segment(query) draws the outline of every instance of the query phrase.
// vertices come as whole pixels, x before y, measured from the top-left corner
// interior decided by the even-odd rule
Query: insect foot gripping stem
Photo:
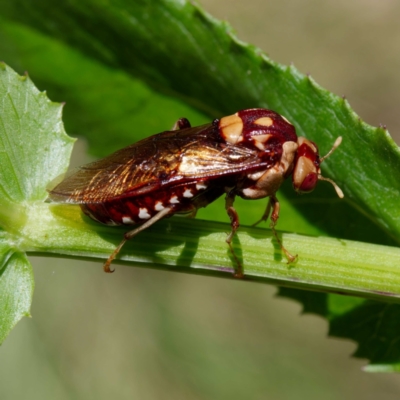
[[[226,196],[225,203],[225,207],[228,215],[231,221],[231,231],[226,239],[226,242],[229,246],[229,248],[234,259],[235,259],[236,265],[235,271],[233,275],[236,278],[240,279],[244,278],[244,273],[242,264],[239,260],[233,248],[232,243],[232,239],[240,225],[239,221],[239,217],[237,212],[233,206],[234,201],[236,196],[230,192]]]
[[[271,196],[270,197],[269,202],[267,208],[267,210],[272,208],[271,221],[270,227],[272,231],[275,238],[288,261],[288,264],[295,263],[298,259],[298,255],[293,256],[283,245],[281,241],[276,232],[275,227],[277,223],[279,216],[280,208],[280,204],[278,200],[275,195]]]

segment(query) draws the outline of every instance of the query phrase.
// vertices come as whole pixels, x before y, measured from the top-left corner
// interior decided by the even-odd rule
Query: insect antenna
[[[339,198],[343,198],[345,196],[340,188],[334,181],[319,174],[317,179],[321,180],[326,181],[332,184]],[[320,163],[321,163],[333,153],[337,147],[341,144],[342,140],[342,136],[339,136],[336,140],[331,149],[324,157],[320,158]]]
[[[331,149],[324,157],[320,158],[320,163],[321,163],[332,154],[341,143],[342,142],[342,138],[340,135],[336,140]]]
[[[344,196],[343,192],[337,184],[332,180],[328,178],[324,177],[320,175],[318,175],[318,179],[321,180],[329,182],[332,184],[339,198],[344,198]]]

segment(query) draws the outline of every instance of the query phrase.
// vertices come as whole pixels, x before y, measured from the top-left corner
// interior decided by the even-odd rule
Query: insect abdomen
[[[100,203],[91,203],[81,204],[81,208],[86,215],[97,221],[107,225],[126,225],[139,224],[143,223],[167,207],[172,207],[174,211],[170,214],[181,213],[189,213],[197,209],[196,203],[200,194],[204,193],[208,187],[208,182],[200,182],[170,187],[147,195],[121,198]]]

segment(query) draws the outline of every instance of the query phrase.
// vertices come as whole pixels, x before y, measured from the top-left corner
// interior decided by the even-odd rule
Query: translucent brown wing
[[[228,175],[262,166],[256,152],[245,147],[235,146],[230,146],[221,140],[218,133],[218,128],[211,124],[203,126],[164,132],[145,139],[116,152],[106,158],[83,166],[51,190],[49,196],[51,200],[59,202],[78,203],[99,203],[124,197],[136,196],[153,191],[172,184],[179,184],[203,178],[211,179],[223,175]]]

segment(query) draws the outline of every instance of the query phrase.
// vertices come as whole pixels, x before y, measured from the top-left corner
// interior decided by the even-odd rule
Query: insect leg
[[[110,265],[122,248],[126,242],[142,231],[146,229],[169,214],[172,210],[172,207],[166,207],[144,223],[135,229],[128,232],[124,234],[124,238],[123,239],[104,264],[103,268],[106,273],[111,273],[115,271],[110,269]]]
[[[197,209],[194,205],[192,210],[188,216],[186,217],[191,218],[195,218],[198,210]]]
[[[180,119],[176,121],[171,130],[172,131],[188,128],[191,128],[191,125],[188,119],[184,118],[180,118]]]
[[[278,243],[281,249],[284,253],[287,259],[289,264],[294,262],[298,259],[298,255],[293,256],[283,245],[276,232],[275,227],[279,218],[280,206],[279,202],[275,195],[271,195],[273,196],[270,196],[268,205],[266,211],[271,209],[272,207],[271,222],[270,227],[272,231],[274,236]]]
[[[254,227],[258,225],[258,224],[262,222],[267,221],[270,215],[272,206],[271,204],[271,200],[269,200],[266,208],[261,218],[253,224],[250,226]]]
[[[226,241],[228,244],[231,252],[237,264],[237,268],[235,270],[234,277],[239,278],[243,278],[244,276],[243,266],[238,259],[234,251],[232,244],[232,239],[240,225],[239,221],[239,217],[237,212],[233,206],[235,198],[235,194],[229,192],[226,196],[225,203],[225,207],[228,215],[231,221],[231,231],[226,239]]]

